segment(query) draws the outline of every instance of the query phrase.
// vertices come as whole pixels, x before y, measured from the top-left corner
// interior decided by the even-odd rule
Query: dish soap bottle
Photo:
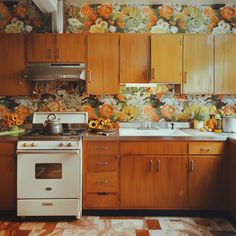
[[[215,117],[216,121],[216,127],[214,131],[216,133],[222,133],[222,123],[221,118],[219,114],[218,113]]]

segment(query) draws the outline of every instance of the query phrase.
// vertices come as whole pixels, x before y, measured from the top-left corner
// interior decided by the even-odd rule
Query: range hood
[[[26,63],[26,68],[23,74],[23,78],[28,79],[34,81],[74,81],[81,80],[79,79],[85,80],[85,63],[74,64],[56,63]]]

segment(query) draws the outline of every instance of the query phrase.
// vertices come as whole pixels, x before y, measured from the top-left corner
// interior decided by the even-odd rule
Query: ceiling
[[[94,4],[108,3],[117,4],[145,4],[149,5],[154,4],[191,4],[198,5],[217,4],[236,4],[236,0],[104,0],[106,1],[100,0],[89,0],[85,1],[81,0],[65,0],[65,2],[66,2],[78,5],[79,4],[85,3]]]

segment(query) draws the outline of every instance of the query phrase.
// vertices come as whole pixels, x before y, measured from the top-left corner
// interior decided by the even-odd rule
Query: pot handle
[[[56,119],[56,115],[54,113],[50,113],[49,115],[48,113],[47,120],[55,120]],[[52,117],[54,118],[49,118]]]

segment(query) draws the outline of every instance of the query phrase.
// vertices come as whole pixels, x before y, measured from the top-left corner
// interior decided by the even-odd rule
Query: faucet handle
[[[171,128],[173,131],[174,127],[174,122],[171,122]]]

